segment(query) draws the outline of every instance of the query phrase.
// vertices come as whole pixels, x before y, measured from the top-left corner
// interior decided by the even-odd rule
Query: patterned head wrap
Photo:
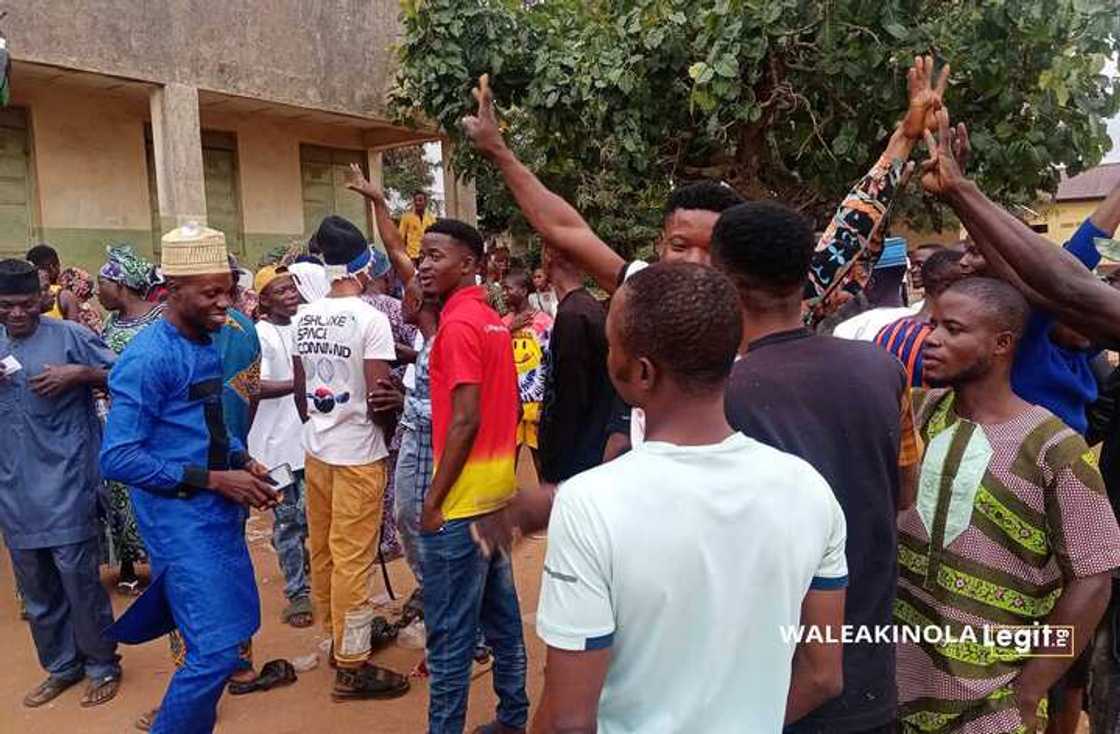
[[[74,267],[68,267],[59,275],[59,283],[61,289],[73,293],[80,303],[90,299],[94,294],[93,280],[89,273],[82,269]]]
[[[122,244],[107,246],[107,261],[99,272],[99,276],[112,282],[121,284],[134,291],[144,295],[155,285],[161,282],[152,263],[135,253],[132,245]]]

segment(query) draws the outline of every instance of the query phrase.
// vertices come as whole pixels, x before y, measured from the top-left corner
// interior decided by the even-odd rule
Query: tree
[[[905,71],[914,55],[928,53],[953,64],[953,83],[947,101],[956,119],[970,124],[975,152],[973,167],[983,188],[1002,203],[1027,202],[1056,187],[1059,164],[1073,173],[1098,162],[1109,146],[1104,120],[1120,110],[1120,85],[1100,74],[1106,59],[1120,51],[1120,15],[1113,0],[553,0],[528,4],[520,0],[402,0],[401,63],[391,104],[402,119],[421,115],[439,123],[456,141],[459,119],[473,106],[469,91],[481,73],[490,72],[513,144],[549,185],[575,202],[601,234],[624,249],[649,240],[647,230],[658,225],[658,206],[673,183],[696,178],[723,179],[749,197],[775,196],[816,216],[827,214],[841,195],[873,162],[905,106]],[[462,147],[455,156],[459,171],[479,176],[481,192],[488,193],[485,168]]]
[[[421,191],[430,194],[434,181],[434,170],[437,165],[424,158],[423,146],[408,146],[387,150],[383,155],[383,187],[390,196],[390,201],[394,202],[394,215],[398,216],[410,207],[412,194]]]

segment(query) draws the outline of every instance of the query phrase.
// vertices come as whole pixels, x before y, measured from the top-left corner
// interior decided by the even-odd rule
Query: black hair
[[[26,260],[30,262],[39,269],[45,269],[52,265],[60,265],[60,259],[56,249],[45,243],[41,243],[31,248],[26,255]]]
[[[991,277],[970,276],[954,282],[943,291],[942,296],[951,293],[967,296],[979,303],[984,316],[1000,330],[1013,332],[1017,341],[1023,334],[1030,312],[1030,307],[1025,297],[1014,287],[1005,281]]]
[[[790,291],[801,292],[808,275],[815,243],[812,228],[808,219],[792,209],[775,201],[755,201],[738,205],[723,212],[714,227],[711,243],[713,256],[732,277],[746,287],[766,290],[776,294],[784,294]]]
[[[503,279],[518,287],[523,288],[531,293],[533,292],[531,272],[523,268],[517,268],[511,267]]]
[[[426,234],[442,234],[454,240],[461,245],[469,249],[481,265],[484,252],[484,246],[483,239],[476,228],[464,222],[455,219],[441,218],[426,230]]]
[[[934,297],[945,290],[952,282],[962,277],[959,267],[959,262],[963,256],[962,252],[945,248],[941,248],[930,256],[921,267],[921,277],[927,296]]]
[[[914,251],[923,250],[931,250],[942,251],[952,249],[941,243],[930,241],[917,245],[914,249]]]
[[[670,374],[683,391],[698,394],[722,388],[732,368],[742,335],[742,314],[735,286],[727,276],[712,268],[690,263],[657,263],[638,272],[625,282],[625,310],[622,316],[622,338],[626,351],[635,358],[645,357]]]
[[[670,195],[663,212],[663,219],[667,219],[671,214],[678,210],[697,210],[721,213],[730,208],[743,203],[743,198],[732,188],[716,181],[705,180],[684,185],[674,189]]]
[[[368,243],[363,233],[350,221],[337,215],[329,215],[323,219],[314,235],[314,239],[327,265],[344,265],[349,263],[359,256],[363,250],[368,249]]]

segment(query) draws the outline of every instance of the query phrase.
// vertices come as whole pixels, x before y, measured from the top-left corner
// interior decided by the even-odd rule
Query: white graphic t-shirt
[[[296,316],[295,346],[304,368],[310,421],[304,426],[304,447],[309,454],[326,463],[344,466],[354,466],[372,463],[389,455],[382,429],[369,418],[366,401],[367,389],[364,372],[364,360],[394,361],[396,356],[389,318],[357,297],[334,298],[328,297],[307,305]]]

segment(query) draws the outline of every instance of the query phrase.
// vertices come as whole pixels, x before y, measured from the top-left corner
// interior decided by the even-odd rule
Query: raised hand
[[[916,140],[921,139],[926,131],[932,131],[937,129],[936,113],[942,108],[944,94],[947,87],[951,67],[947,64],[942,68],[935,85],[933,80],[934,60],[932,56],[917,56],[907,75],[909,104],[907,112],[902,122],[903,133],[906,137]]]
[[[384,200],[384,194],[381,188],[366,178],[360,166],[355,163],[351,163],[347,173],[346,184],[347,188],[368,198],[376,200]]]
[[[936,139],[927,129],[925,133],[926,142],[930,152],[930,158],[922,164],[922,185],[929,193],[943,197],[955,191],[965,180],[963,173],[954,155],[954,138],[957,133],[950,127],[948,111],[941,108],[936,115],[938,134]]]
[[[971,158],[971,148],[969,134],[965,123],[962,122],[957,124],[956,128],[951,130],[952,151],[958,165],[962,172],[967,170],[969,161]]]
[[[477,115],[464,117],[461,122],[464,131],[476,149],[484,155],[491,155],[501,150],[504,146],[504,142],[494,109],[488,74],[484,74],[480,77],[478,86],[471,91],[478,103]]]

